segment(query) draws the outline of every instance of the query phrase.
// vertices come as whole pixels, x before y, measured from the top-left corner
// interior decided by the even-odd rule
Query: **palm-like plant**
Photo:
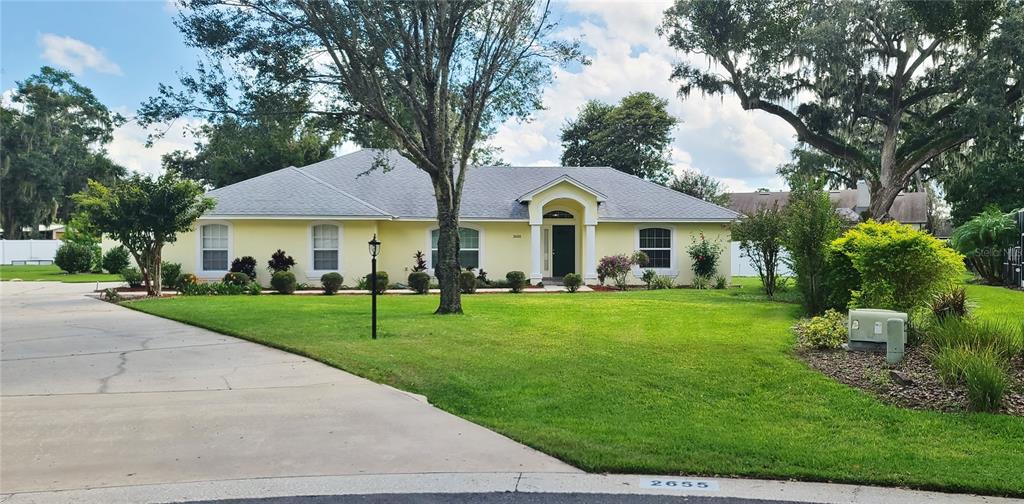
[[[1010,214],[1003,214],[997,207],[990,207],[956,229],[951,237],[951,245],[958,251],[966,256],[970,268],[985,281],[990,284],[1000,284],[1002,279],[1002,259],[1004,250],[1012,246],[1017,233],[1015,224]]]

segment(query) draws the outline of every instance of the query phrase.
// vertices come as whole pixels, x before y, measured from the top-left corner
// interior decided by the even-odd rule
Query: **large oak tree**
[[[781,118],[794,129],[799,141],[837,160],[848,172],[861,173],[870,182],[872,194],[870,213],[877,218],[885,217],[898,193],[909,184],[916,173],[938,157],[1021,117],[1024,69],[1024,9],[1019,2],[936,0],[927,2],[771,0],[679,0],[666,13],[661,32],[672,46],[688,55],[675,69],[673,77],[681,84],[680,93],[735,94],[744,109],[762,111]]]
[[[288,111],[365,122],[431,178],[437,210],[439,263],[435,267],[441,290],[438,314],[463,312],[458,286],[459,214],[462,192],[476,144],[494,121],[526,115],[539,105],[540,91],[549,77],[552,60],[581,59],[578,45],[555,39],[547,3],[534,0],[381,2],[373,0],[185,0],[177,23],[189,44],[203,49],[213,62],[182,80],[182,90],[162,85],[160,94],[143,107],[143,114],[155,120],[169,118],[165,111],[189,111],[184,105],[200,95],[207,103],[195,109],[223,112],[232,95],[226,74],[242,87],[261,87],[281,92],[309,92],[313,99],[308,109]]]
[[[2,137],[2,157],[0,161],[0,221],[6,238],[23,238],[23,227],[49,224],[54,221],[67,222],[75,206],[69,196],[84,188],[89,178],[109,182],[124,174],[124,169],[108,159],[105,147],[112,139],[113,130],[124,120],[99,101],[90,89],[78,83],[70,73],[44,66],[38,73],[17,84],[10,103],[0,106],[0,133]]]

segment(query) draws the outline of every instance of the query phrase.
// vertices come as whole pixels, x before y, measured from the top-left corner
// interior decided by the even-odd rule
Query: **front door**
[[[552,227],[552,275],[555,277],[562,277],[566,274],[575,272],[575,226],[571,225],[556,225]]]

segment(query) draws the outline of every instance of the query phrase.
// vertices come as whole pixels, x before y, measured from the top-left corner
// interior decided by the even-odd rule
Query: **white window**
[[[227,271],[229,268],[229,230],[227,225],[223,224],[207,224],[201,226],[201,262],[203,271]]]
[[[462,268],[480,268],[480,232],[470,228],[459,228],[459,239],[460,243],[459,258],[459,263]],[[438,250],[439,230],[435,229],[431,231],[431,263],[432,267],[438,263]]]
[[[647,255],[649,262],[645,267],[659,269],[670,269],[672,266],[672,230],[667,228],[651,227],[649,228],[643,228],[639,230],[639,244],[638,249]]]
[[[338,271],[340,262],[339,237],[339,229],[337,225],[329,224],[318,224],[311,227],[312,239],[312,249],[313,253],[312,262],[314,271]]]

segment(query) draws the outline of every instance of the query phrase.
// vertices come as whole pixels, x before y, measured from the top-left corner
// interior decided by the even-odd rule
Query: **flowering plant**
[[[634,265],[639,266],[647,265],[648,260],[648,256],[639,250],[630,255],[620,254],[605,256],[601,258],[597,267],[598,278],[603,286],[606,279],[611,278],[619,289],[625,289],[627,285],[627,277]]]
[[[717,243],[713,243],[707,240],[702,231],[699,235],[699,241],[695,238],[693,244],[687,249],[692,262],[692,268],[696,277],[710,278],[716,273],[719,259],[722,251],[722,246]]]

